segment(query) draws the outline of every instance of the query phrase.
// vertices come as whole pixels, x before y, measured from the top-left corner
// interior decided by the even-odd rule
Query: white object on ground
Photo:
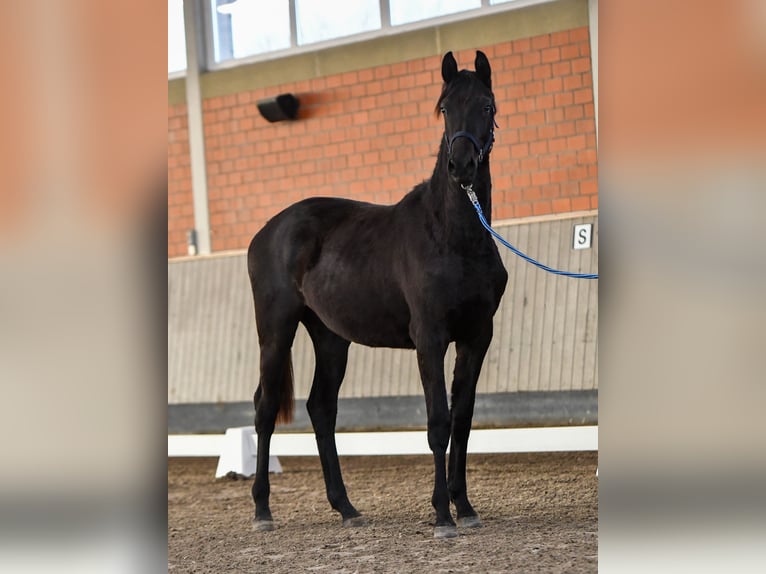
[[[598,426],[569,426],[560,427],[501,429],[480,429],[471,431],[468,447],[468,453],[556,452],[598,450]],[[223,476],[230,472],[249,476],[255,473],[256,438],[254,426],[228,428],[225,435],[168,435],[168,456],[220,456],[216,476]],[[428,447],[426,431],[407,431],[403,432],[370,432],[336,433],[336,441],[339,455],[386,455],[431,454]],[[318,452],[314,435],[307,433],[278,433],[273,435],[270,448],[270,471],[282,472],[277,456],[316,456]]]

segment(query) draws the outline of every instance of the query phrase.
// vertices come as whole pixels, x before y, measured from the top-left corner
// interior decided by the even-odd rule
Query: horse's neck
[[[431,180],[431,208],[444,233],[447,237],[462,241],[473,236],[481,236],[486,233],[480,223],[476,212],[468,197],[467,192],[458,184],[451,179],[446,170],[446,159],[441,155]],[[491,180],[488,157],[479,167],[473,186],[474,191],[487,221],[491,223]]]

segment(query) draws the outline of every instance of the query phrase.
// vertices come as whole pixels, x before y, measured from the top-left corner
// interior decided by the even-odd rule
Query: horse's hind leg
[[[256,316],[258,327],[260,351],[260,381],[254,396],[255,414],[255,427],[257,435],[257,455],[255,480],[252,489],[252,494],[255,504],[255,517],[252,524],[255,530],[268,531],[274,528],[269,505],[270,486],[268,471],[269,464],[270,442],[278,416],[290,417],[292,405],[292,380],[291,347],[301,311],[301,303],[292,297],[284,297],[268,306],[260,305],[256,294]]]
[[[451,414],[451,440],[448,470],[448,485],[450,496],[456,507],[459,527],[481,527],[481,521],[469,501],[467,495],[466,472],[467,445],[470,432],[475,400],[476,387],[483,361],[492,337],[492,324],[490,323],[479,336],[470,341],[456,341],[457,356],[452,389]]]
[[[344,526],[361,526],[366,522],[348,499],[340,468],[335,438],[335,431],[339,390],[344,376],[347,362],[349,342],[328,329],[312,311],[307,310],[303,321],[312,339],[316,360],[314,377],[310,394],[307,403],[307,407],[314,429],[326,487],[327,497],[332,507],[341,514]]]

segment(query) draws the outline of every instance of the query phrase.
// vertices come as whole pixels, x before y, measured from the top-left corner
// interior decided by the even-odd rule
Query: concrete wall
[[[478,388],[480,393],[506,393],[552,391],[590,391],[598,388],[597,357],[597,281],[558,277],[535,268],[501,246],[504,263],[509,273],[509,284],[495,319],[495,336],[484,365]],[[168,376],[168,402],[172,404],[250,401],[258,380],[259,351],[244,252],[230,255],[171,260],[168,266]],[[496,226],[503,236],[515,246],[551,266],[573,271],[597,272],[598,226],[595,214],[577,216],[556,217]],[[340,394],[341,398],[420,396],[422,392],[414,351],[375,349],[352,345],[346,377]],[[301,325],[293,347],[296,399],[307,399],[313,374],[314,358],[310,339]],[[572,225],[589,221],[594,224],[594,249],[572,250]],[[444,364],[449,381],[454,364],[454,350],[451,346]]]

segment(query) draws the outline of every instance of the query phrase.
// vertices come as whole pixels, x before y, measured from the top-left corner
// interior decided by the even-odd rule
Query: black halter
[[[452,154],[452,146],[455,140],[461,137],[465,137],[471,141],[479,154],[478,160],[480,164],[489,154],[492,148],[494,141],[494,128],[499,126],[497,125],[493,115],[492,120],[493,127],[490,130],[490,134],[486,143],[482,146],[479,140],[472,134],[466,131],[458,131],[453,134],[451,138],[448,138],[445,131],[444,137],[447,147],[448,154]]]

